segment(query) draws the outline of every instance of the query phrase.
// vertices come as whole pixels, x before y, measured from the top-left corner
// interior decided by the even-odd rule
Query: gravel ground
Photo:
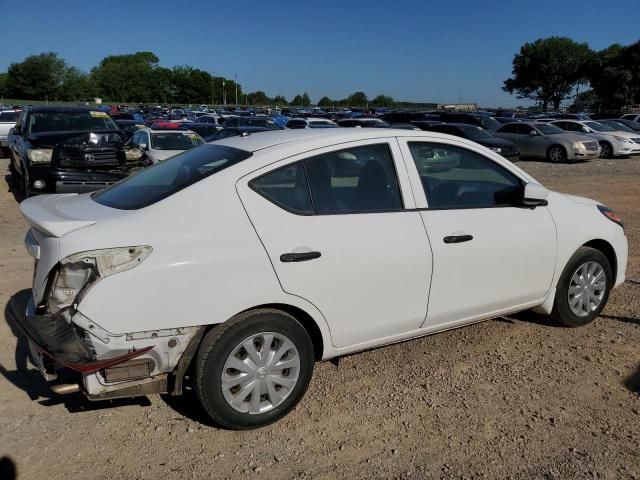
[[[563,165],[521,161],[520,165],[550,188],[600,199],[625,217],[630,245],[630,260],[626,283],[614,291],[600,319],[581,329],[556,328],[544,317],[525,313],[343,358],[337,363],[319,363],[306,397],[291,415],[273,425],[256,431],[232,432],[208,426],[192,396],[175,399],[156,396],[129,401],[91,403],[78,396],[58,397],[51,393],[26,359],[25,341],[16,338],[6,321],[0,321],[0,454],[3,466],[14,464],[20,479],[99,478],[103,479],[178,478],[376,479],[473,478],[555,479],[560,478],[640,478],[640,209],[640,158]],[[30,286],[32,262],[22,247],[26,224],[21,218],[10,185],[6,160],[0,160],[0,174],[8,180],[0,186],[0,306]]]

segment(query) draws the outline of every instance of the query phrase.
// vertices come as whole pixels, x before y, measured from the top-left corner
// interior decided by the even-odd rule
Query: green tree
[[[247,103],[251,105],[267,105],[272,103],[272,99],[271,99],[262,91],[257,91],[252,93],[247,94]]]
[[[195,103],[200,104],[209,102],[211,99],[211,91],[212,79],[211,75],[207,72],[185,65],[183,66],[177,66],[172,69],[171,76],[171,82],[174,102],[185,104],[191,104]]]
[[[359,91],[350,95],[347,99],[350,106],[359,107],[363,107],[367,105],[368,101],[367,95],[363,92]]]
[[[291,104],[291,105],[296,106],[303,106],[303,98],[301,95],[297,95],[292,99]]]
[[[55,53],[49,52],[27,57],[23,62],[11,64],[8,70],[5,85],[7,95],[14,98],[37,99],[49,99],[54,100],[58,97],[67,67],[66,62]]]
[[[0,96],[5,97],[6,95],[6,85],[7,73],[0,73]]]
[[[326,96],[323,96],[318,102],[318,106],[323,108],[330,107],[334,104],[333,100]]]
[[[151,52],[138,52],[133,54],[110,56],[104,58],[97,67],[92,70],[91,75],[96,88],[96,95],[114,101],[137,102],[149,102],[156,101],[168,92],[172,88],[169,83],[171,78],[158,64],[159,60],[157,56]]]
[[[302,105],[305,106],[309,106],[311,105],[311,101],[309,96],[307,92],[304,92],[302,96]]]
[[[90,76],[75,67],[69,67],[65,71],[59,93],[59,99],[66,101],[87,101],[93,99],[93,85]]]
[[[618,44],[614,44],[603,50],[596,53],[589,67],[588,80],[597,99],[597,106],[602,109],[616,109],[629,104],[640,103],[640,41],[626,47]]]
[[[280,95],[276,95],[273,100],[273,103],[277,105],[287,105],[288,103],[288,102],[284,96]]]
[[[393,107],[395,103],[393,98],[390,96],[388,96],[380,94],[381,95],[376,96],[372,101],[373,104],[378,107]]]
[[[527,98],[535,100],[541,103],[544,111],[551,103],[556,111],[563,100],[570,96],[575,86],[585,75],[588,64],[593,53],[585,43],[578,43],[566,37],[550,37],[545,39],[539,39],[532,43],[525,43],[521,48],[519,53],[514,56],[512,73],[512,77],[504,81],[503,90],[520,98]]]

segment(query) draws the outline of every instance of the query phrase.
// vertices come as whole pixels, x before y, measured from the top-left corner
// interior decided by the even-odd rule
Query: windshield
[[[235,148],[217,145],[202,145],[201,147],[193,149],[147,168],[103,190],[96,192],[91,196],[94,201],[107,207],[125,210],[133,210],[145,207],[166,198],[187,187],[252,156],[251,152]]]
[[[161,133],[155,133],[151,134],[151,148],[157,150],[187,150],[204,143],[201,137],[196,134],[190,133],[165,132]]]
[[[486,129],[493,130],[498,129],[502,124],[493,118],[487,115],[479,115],[475,117],[480,121],[480,124]]]
[[[597,122],[586,122],[585,125],[586,125],[592,129],[599,132],[611,132],[615,131],[615,129],[607,125]]]
[[[13,123],[17,121],[18,113],[13,111],[3,111],[5,112],[0,112],[0,122],[2,122]]]
[[[615,130],[617,131],[621,131],[629,133],[635,133],[634,130],[626,125],[613,121],[608,120],[600,122],[611,127]]]
[[[467,138],[477,140],[482,139],[493,138],[493,135],[482,129],[478,127],[471,128],[465,128],[464,130]]]
[[[33,133],[62,131],[94,131],[119,130],[113,119],[106,112],[100,111],[75,111],[63,110],[59,111],[33,112],[29,115],[28,126],[28,132]]]
[[[535,128],[544,135],[549,135],[566,133],[566,132],[559,128],[555,126],[543,123],[538,123],[540,124],[536,124]]]

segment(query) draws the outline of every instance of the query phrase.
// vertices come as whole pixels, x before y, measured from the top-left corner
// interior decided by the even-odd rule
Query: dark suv
[[[10,162],[11,172],[17,184],[22,186],[25,194],[42,193],[86,192],[103,188],[118,181],[126,175],[128,168],[124,147],[124,135],[114,121],[106,112],[85,107],[33,106],[22,111],[16,125],[9,134]]]

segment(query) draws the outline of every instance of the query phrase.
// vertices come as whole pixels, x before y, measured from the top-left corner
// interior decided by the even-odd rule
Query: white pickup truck
[[[3,157],[8,157],[8,139],[9,131],[15,126],[19,112],[14,110],[0,110],[0,146],[2,150]]]

